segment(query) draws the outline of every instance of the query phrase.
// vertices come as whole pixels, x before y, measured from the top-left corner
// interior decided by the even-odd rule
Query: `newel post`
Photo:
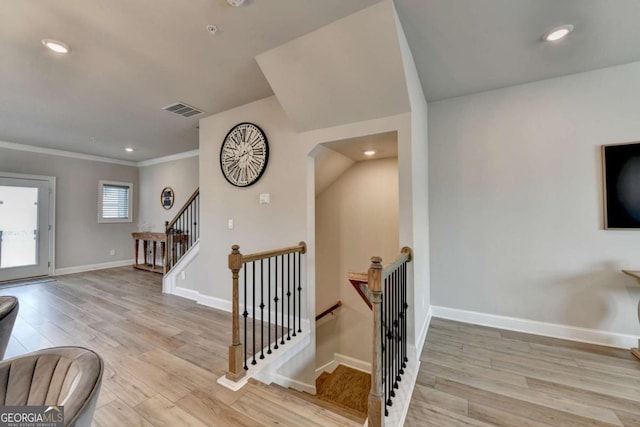
[[[232,274],[233,289],[232,302],[232,343],[229,349],[229,370],[225,377],[236,382],[246,374],[243,368],[243,346],[240,340],[239,319],[240,312],[239,311],[239,272],[242,267],[242,254],[240,253],[238,245],[233,245],[232,250],[228,258],[228,264]]]
[[[371,388],[368,401],[368,426],[373,427],[384,426],[384,398],[382,386],[382,352],[381,327],[382,276],[383,269],[381,264],[382,260],[380,257],[371,257],[372,263],[368,271],[368,287],[370,292],[372,308],[374,318],[373,325],[373,350],[371,380]]]

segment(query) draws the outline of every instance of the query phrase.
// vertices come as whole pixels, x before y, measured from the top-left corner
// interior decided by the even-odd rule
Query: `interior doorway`
[[[20,175],[0,173],[0,282],[5,281],[48,275],[52,267],[52,254],[53,250],[51,214],[52,210],[51,201],[54,179],[49,177],[35,177]]]
[[[339,300],[342,304],[336,313],[316,323],[316,373],[332,371],[340,363],[366,372],[370,371],[372,348],[372,313],[369,307],[348,281],[348,271],[367,271],[372,255],[380,256],[388,263],[399,253],[399,189],[397,133],[394,131],[324,143],[315,149],[315,251],[316,313],[321,313]]]

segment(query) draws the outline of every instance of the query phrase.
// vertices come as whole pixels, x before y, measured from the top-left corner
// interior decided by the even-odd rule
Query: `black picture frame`
[[[604,184],[604,229],[640,229],[640,143],[624,143],[626,144],[602,145],[603,178]]]
[[[164,209],[167,210],[171,209],[173,207],[175,199],[175,195],[174,190],[170,187],[165,187],[161,192],[161,204]]]

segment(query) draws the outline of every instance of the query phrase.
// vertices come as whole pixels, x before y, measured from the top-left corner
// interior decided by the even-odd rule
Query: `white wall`
[[[429,204],[430,208],[432,304],[447,307],[621,333],[640,335],[638,320],[639,287],[619,269],[640,269],[640,231],[603,231],[600,145],[640,140],[640,62],[626,65],[438,102],[429,104]]]
[[[51,176],[56,176],[56,230],[55,269],[78,267],[133,259],[133,243],[131,232],[136,231],[136,223],[138,216],[138,167],[128,166],[4,148],[0,148],[0,171],[5,172]],[[97,224],[98,200],[98,180],[110,180],[130,182],[134,184],[133,196],[134,204],[133,209],[134,219],[133,223],[115,223]],[[115,249],[115,256],[110,255],[110,249]]]
[[[336,320],[318,326],[316,365],[320,366],[332,361],[334,352],[363,361],[371,363],[372,345],[372,312],[347,279],[349,271],[362,272],[369,270],[371,256],[381,256],[384,264],[392,262],[399,254],[399,234],[398,167],[397,158],[357,162],[316,198],[316,312],[320,312],[341,299],[343,305]]]
[[[186,201],[199,186],[199,163],[198,156],[186,158],[139,167],[140,209],[138,217],[138,228],[142,230],[146,229],[155,232],[165,232],[165,221],[171,221]],[[160,200],[161,190],[166,187],[171,187],[175,194],[175,201],[173,207],[167,210],[162,207]]]
[[[410,343],[416,345],[418,358],[425,339],[430,318],[429,311],[431,305],[430,264],[429,243],[430,239],[429,220],[429,205],[428,190],[429,186],[428,159],[428,107],[414,61],[400,21],[394,9],[398,37],[411,108],[411,145],[400,146],[399,158],[409,158],[411,163],[409,179],[401,180],[401,185],[411,191],[400,194],[410,194],[411,200],[400,204],[406,206],[411,203],[411,209],[403,209],[404,221],[412,221],[412,237],[410,246],[413,251],[413,259],[408,270],[409,281],[413,281],[414,286],[408,290],[408,299],[413,302],[408,309],[408,314],[415,320],[409,324]],[[406,236],[402,240],[407,241]]]

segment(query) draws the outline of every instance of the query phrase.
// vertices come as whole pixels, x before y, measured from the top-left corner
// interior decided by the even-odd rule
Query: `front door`
[[[0,175],[0,281],[48,275],[50,258],[49,251],[50,228],[49,223],[49,180],[4,177]]]

